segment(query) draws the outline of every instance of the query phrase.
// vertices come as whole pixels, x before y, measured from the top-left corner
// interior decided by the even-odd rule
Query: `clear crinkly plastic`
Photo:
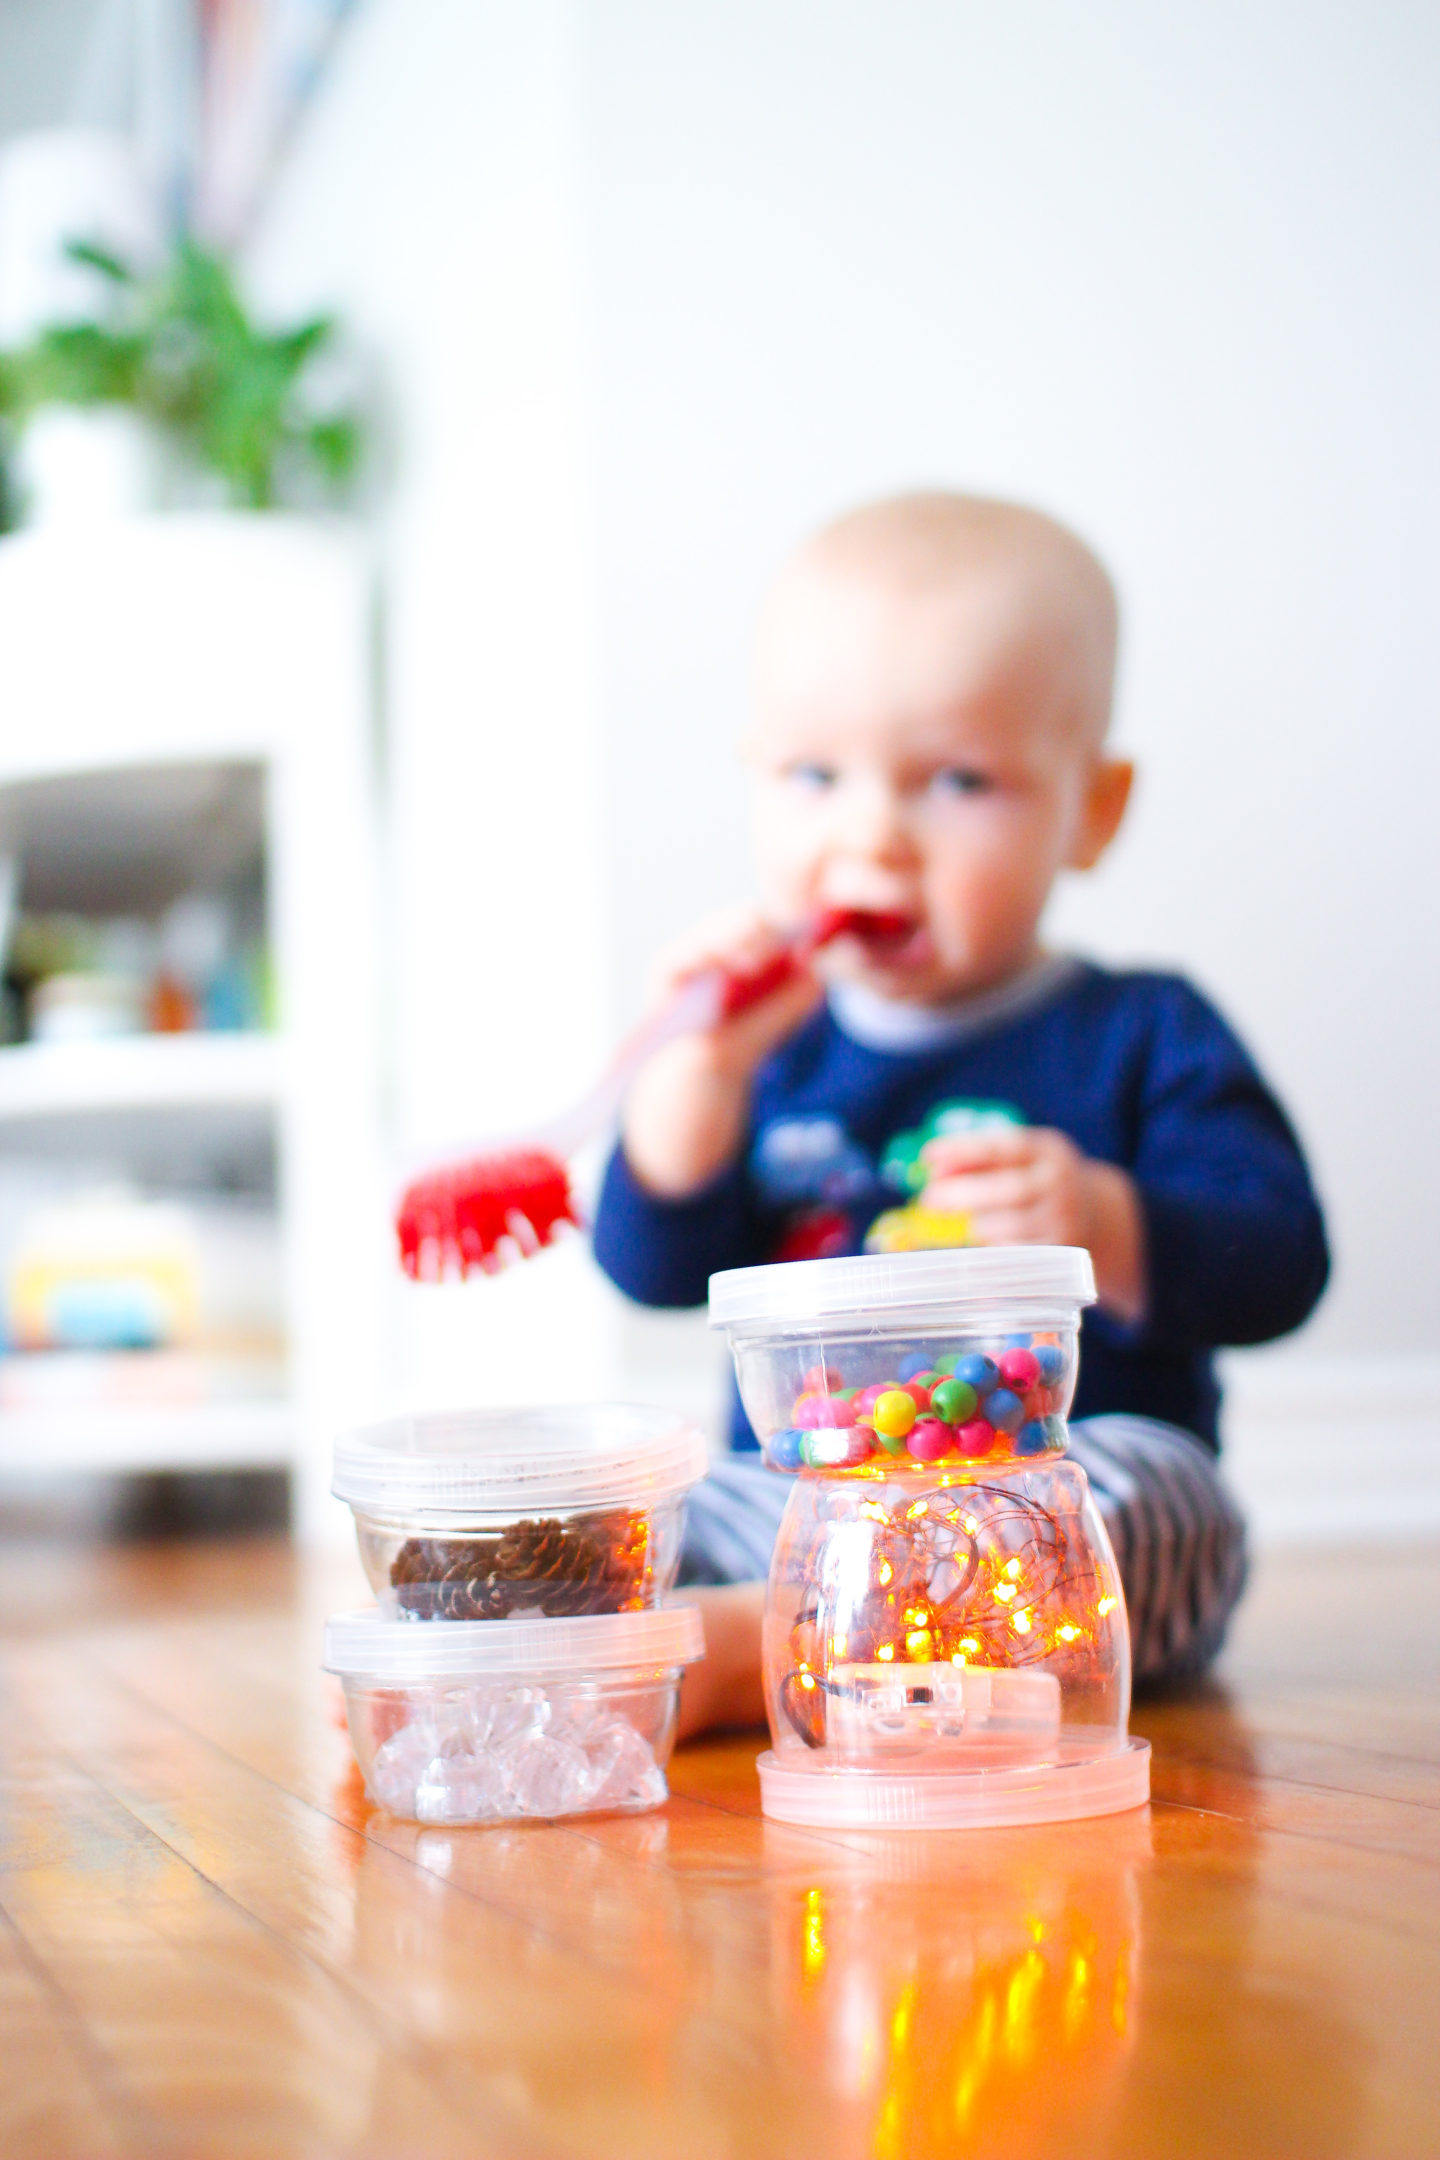
[[[354,1749],[372,1799],[399,1816],[431,1824],[465,1824],[651,1808],[666,1799],[665,1767],[673,1741],[681,1668],[702,1654],[699,1614],[691,1607],[550,1621],[396,1623],[372,1613],[340,1616],[327,1628],[326,1665],[342,1679]]]

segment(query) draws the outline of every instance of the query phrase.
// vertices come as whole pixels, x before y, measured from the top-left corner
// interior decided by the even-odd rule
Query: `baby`
[[[751,765],[762,907],[708,925],[667,959],[666,986],[710,960],[753,969],[824,908],[890,917],[883,934],[846,936],[757,1007],[656,1054],[633,1087],[596,1216],[596,1256],[622,1290],[650,1305],[701,1304],[713,1270],[855,1250],[897,1195],[878,1170],[887,1145],[948,1101],[1002,1102],[1013,1116],[931,1139],[922,1151],[924,1209],[966,1216],[973,1242],[1085,1245],[1093,1258],[1100,1303],[1085,1323],[1072,1443],[1105,1512],[1125,1582],[1139,1679],[1200,1671],[1217,1650],[1245,1576],[1243,1525],[1215,1470],[1218,1400],[1211,1353],[1294,1329],[1319,1299],[1328,1265],[1322,1220],[1293,1131],[1244,1050],[1214,1010],[1179,977],[1101,967],[1044,950],[1040,922],[1059,872],[1092,868],[1120,827],[1134,774],[1106,745],[1118,628],[1111,581],[1088,547],[1045,515],[1003,503],[937,493],[879,502],[842,517],[805,545],[781,575],[762,617]],[[736,1586],[707,1594],[708,1656],[685,1697],[685,1727],[758,1717],[761,1584],[788,1482],[761,1468],[737,1400],[733,1454],[695,1495],[686,1564],[690,1581]]]

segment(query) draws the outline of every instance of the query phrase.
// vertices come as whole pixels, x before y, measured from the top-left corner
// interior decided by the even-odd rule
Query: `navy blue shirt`
[[[704,1303],[711,1272],[822,1252],[858,1251],[867,1226],[899,1197],[879,1172],[886,1145],[948,1099],[987,1099],[1011,1104],[1030,1124],[1064,1131],[1088,1157],[1122,1166],[1137,1184],[1145,1225],[1148,1301],[1145,1319],[1132,1327],[1095,1308],[1085,1315],[1074,1416],[1133,1411],[1181,1425],[1217,1449],[1219,1396],[1211,1357],[1218,1347],[1263,1342],[1299,1326],[1318,1301],[1329,1270],[1323,1220],[1293,1128],[1247,1053],[1217,1012],[1183,978],[1151,972],[1114,972],[1082,962],[1061,967],[1043,997],[954,1039],[916,1050],[871,1047],[846,1034],[827,1005],[764,1062],[754,1082],[747,1140],[736,1162],[703,1190],[678,1203],[656,1199],[638,1185],[618,1148],[607,1167],[593,1239],[599,1263],[622,1291],[645,1305],[683,1307]],[[735,1445],[756,1445],[736,1398]]]

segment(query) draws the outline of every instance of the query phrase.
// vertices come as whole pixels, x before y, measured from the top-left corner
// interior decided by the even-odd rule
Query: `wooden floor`
[[[1201,1699],[1136,1711],[1156,1750],[1152,1809],[1056,1830],[880,1836],[799,1832],[760,1819],[752,1738],[696,1747],[678,1757],[665,1812],[576,1826],[437,1833],[399,1824],[367,1808],[317,1660],[324,1610],[359,1597],[349,1562],[299,1569],[282,1546],[263,1544],[123,1552],[1,1548],[0,2154],[7,2160],[101,2160],[102,2155],[445,2156],[834,2160],[949,2154],[1423,2160],[1440,2146],[1440,1554],[1415,1549],[1272,1561],[1261,1569],[1219,1684]]]

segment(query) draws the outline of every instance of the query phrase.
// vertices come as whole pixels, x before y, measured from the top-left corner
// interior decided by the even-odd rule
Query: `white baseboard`
[[[1256,1546],[1412,1538],[1440,1533],[1440,1356],[1310,1357],[1289,1353],[1234,1354],[1224,1361],[1223,1460],[1227,1476],[1246,1511]]]

